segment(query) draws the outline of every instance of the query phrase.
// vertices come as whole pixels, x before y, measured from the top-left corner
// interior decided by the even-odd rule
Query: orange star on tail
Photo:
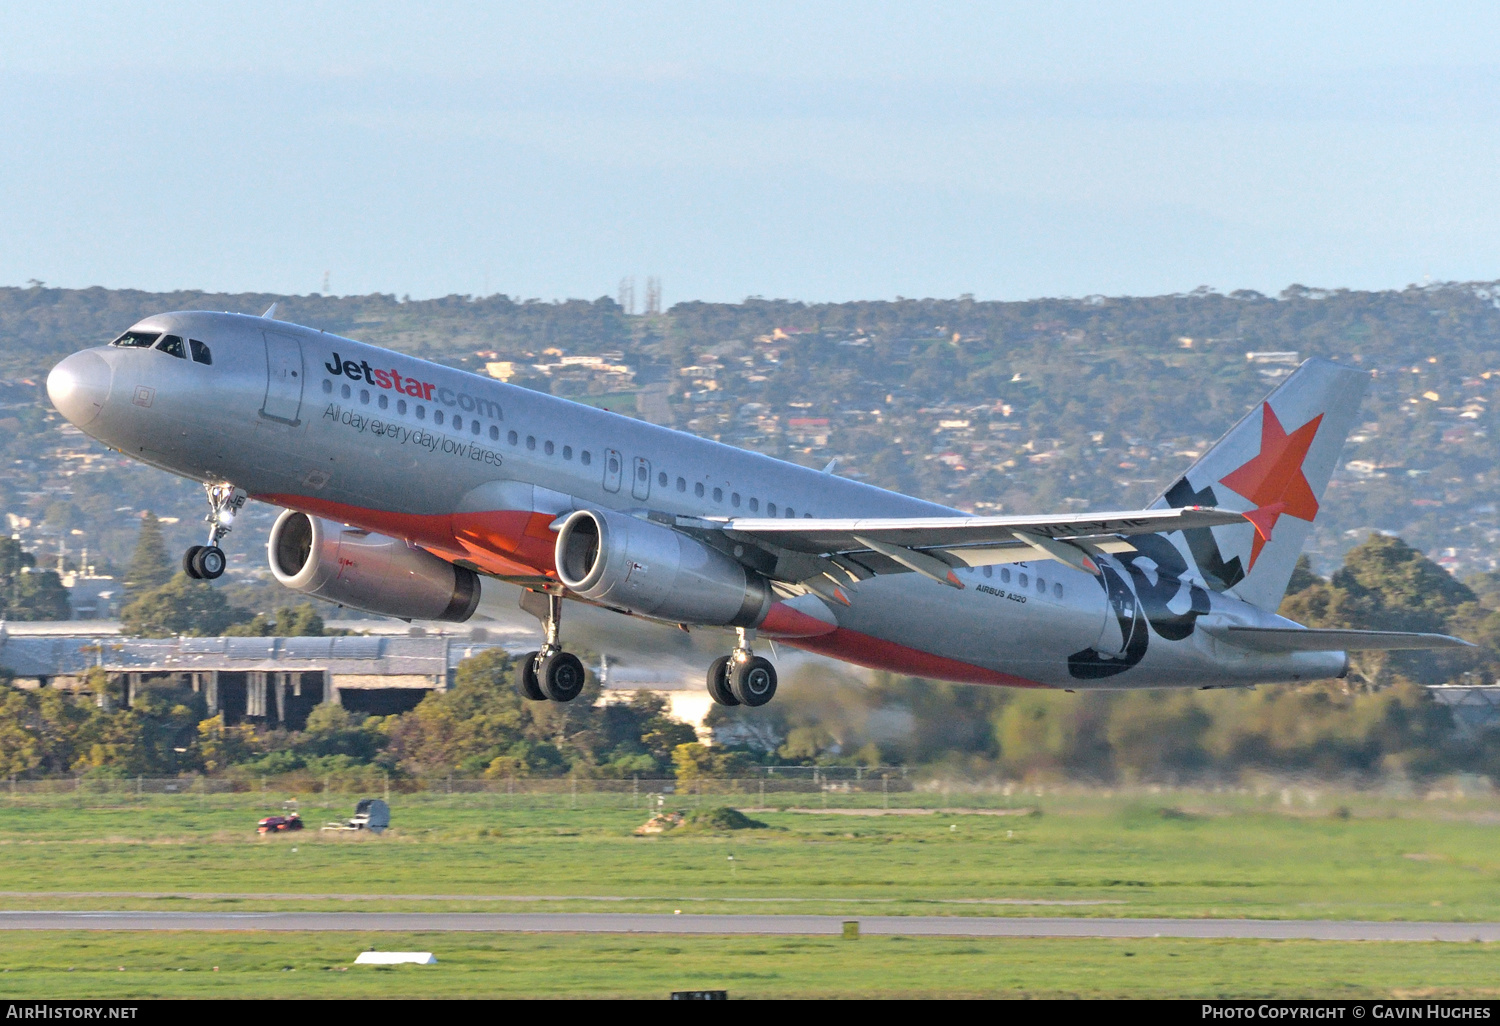
[[[1320,509],[1317,499],[1301,469],[1322,418],[1320,413],[1288,436],[1269,403],[1262,405],[1261,451],[1258,455],[1220,480],[1222,484],[1254,503],[1256,508],[1244,514],[1256,529],[1249,564],[1252,568],[1265,543],[1269,541],[1278,518],[1284,513],[1311,523]]]

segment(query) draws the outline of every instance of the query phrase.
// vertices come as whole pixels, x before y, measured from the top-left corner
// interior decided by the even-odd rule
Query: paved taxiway
[[[743,935],[838,935],[846,921],[857,918],[863,935],[986,937],[1273,939],[1303,939],[1349,941],[1500,941],[1500,923],[1396,922],[1312,920],[1173,919],[1021,917],[760,915],[584,913],[258,912],[0,911],[0,930],[178,930],[641,933]]]

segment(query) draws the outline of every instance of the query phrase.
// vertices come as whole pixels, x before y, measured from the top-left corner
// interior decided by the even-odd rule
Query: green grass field
[[[1165,795],[1052,795],[928,800],[970,810],[914,815],[851,815],[824,809],[819,796],[786,796],[814,806],[810,812],[754,811],[767,830],[635,837],[631,831],[646,819],[645,800],[623,795],[397,795],[391,832],[382,837],[299,834],[257,838],[254,820],[279,809],[281,795],[0,797],[0,908],[662,911],[865,914],[1146,916],[1500,920],[1500,804],[1490,798],[1396,799],[1323,793],[1292,797],[1179,792]],[[0,994],[7,997],[193,995],[661,995],[670,990],[723,986],[742,996],[887,994],[1292,995],[1496,994],[1500,949],[1485,945],[1310,942],[726,938],[482,935],[23,933],[0,934]],[[439,966],[337,971],[368,946],[434,950]],[[349,814],[350,796],[320,795],[303,799],[303,817],[313,825]],[[882,813],[878,796],[829,796],[829,804]],[[175,896],[66,896],[68,892],[166,892]]]
[[[0,997],[15,998],[243,997],[247,998],[500,997],[552,996],[665,998],[674,989],[727,989],[732,997],[980,996],[1001,997],[1415,997],[1500,995],[1500,956],[1483,944],[1131,940],[987,940],[876,938],[647,937],[615,935],[96,933],[0,934]],[[354,955],[366,948],[435,951],[440,962],[433,966],[351,966]]]

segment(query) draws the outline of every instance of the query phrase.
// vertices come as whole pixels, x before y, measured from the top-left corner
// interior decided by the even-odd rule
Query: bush
[[[767,829],[767,824],[751,819],[738,810],[727,806],[705,810],[698,810],[688,815],[683,824],[685,828],[694,828],[704,831],[729,831],[747,829]]]

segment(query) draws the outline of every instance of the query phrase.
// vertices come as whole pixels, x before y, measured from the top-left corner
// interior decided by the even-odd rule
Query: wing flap
[[[1119,537],[1247,523],[1242,514],[1208,507],[1187,506],[1182,508],[1030,517],[940,517],[849,519],[760,519],[740,518],[714,522],[720,528],[739,538],[817,555],[871,550],[860,538],[911,549],[959,549],[969,547],[1013,548],[1029,553],[1029,558],[1038,558],[1036,539],[1062,542],[1097,539],[1113,544]],[[706,523],[693,517],[693,527]]]
[[[1231,626],[1222,628],[1209,628],[1211,633],[1237,646],[1264,652],[1399,650],[1420,650],[1475,647],[1471,643],[1456,637],[1432,633],[1330,629],[1274,628]]]

